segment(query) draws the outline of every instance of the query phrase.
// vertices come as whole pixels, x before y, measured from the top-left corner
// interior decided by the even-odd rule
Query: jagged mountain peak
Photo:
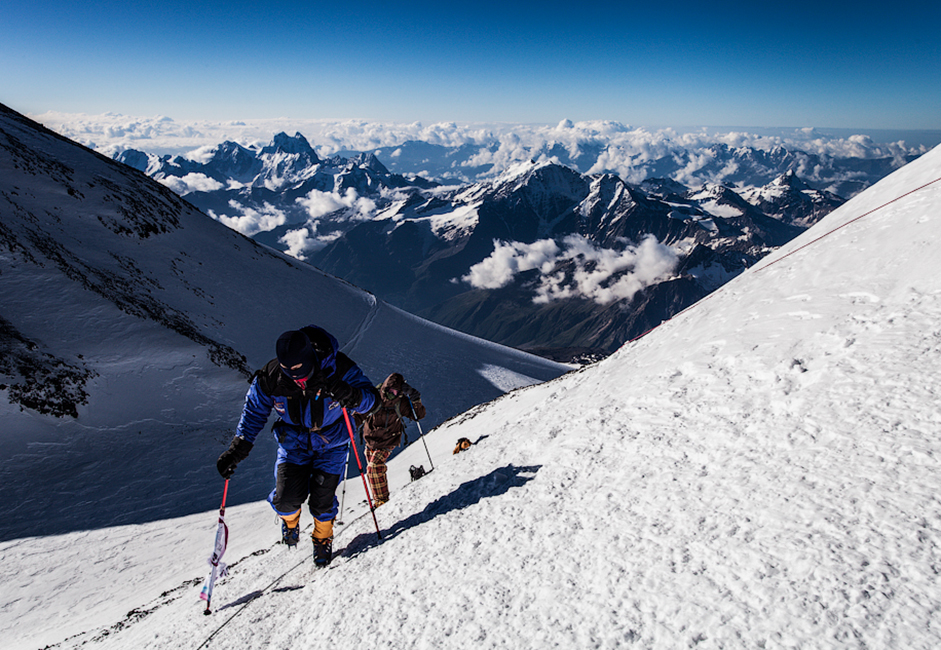
[[[626,182],[615,174],[606,173],[602,174],[589,176],[590,182],[590,192],[588,200],[595,200],[602,199],[608,201],[607,208],[612,208],[615,202],[620,202],[622,210],[625,205],[630,205],[650,202],[650,197],[644,188],[636,187]]]
[[[289,136],[284,132],[279,132],[274,137],[272,143],[262,148],[259,153],[262,155],[284,153],[284,154],[304,156],[314,164],[321,161],[307,139],[301,133],[296,132],[294,136]]]
[[[147,174],[149,176],[153,176],[165,162],[169,161],[170,156],[159,157],[153,154],[146,153],[135,149],[126,149],[117,153],[114,158],[115,160]]]
[[[246,160],[254,158],[254,153],[247,148],[233,141],[225,141],[217,146],[214,151],[211,159],[219,161],[237,161]]]
[[[734,191],[725,185],[714,183],[705,183],[697,190],[690,190],[687,194],[688,198],[699,200],[710,199],[725,199],[734,201],[740,198]]]
[[[515,163],[507,168],[495,181],[495,183],[505,183],[531,174],[535,169],[553,164],[547,161],[540,162],[530,159]]]
[[[801,191],[811,189],[810,186],[799,177],[794,170],[788,170],[774,179],[769,185],[776,187],[786,187]]]
[[[806,227],[814,224],[835,208],[844,203],[844,199],[830,192],[814,189],[802,179],[792,170],[788,170],[763,187],[750,189],[742,194],[743,199],[767,214],[786,223]]]
[[[251,150],[236,142],[228,140],[221,143],[214,148],[213,153],[215,156],[226,157],[236,156],[244,154],[253,155]]]
[[[389,170],[385,167],[375,154],[370,152],[365,152],[357,155],[349,159],[349,165],[370,170],[379,174],[386,175],[390,174]]]
[[[540,187],[552,192],[566,192],[570,188],[576,188],[579,193],[588,183],[587,178],[572,168],[554,161],[538,161],[530,160],[514,166],[494,182],[494,187],[504,191],[515,191],[525,187],[532,188]]]
[[[571,168],[553,161],[541,161],[529,160],[512,165],[508,170],[495,179],[458,188],[454,193],[454,198],[462,202],[502,200],[518,194],[568,195],[581,201],[590,183],[589,177],[583,175]]]

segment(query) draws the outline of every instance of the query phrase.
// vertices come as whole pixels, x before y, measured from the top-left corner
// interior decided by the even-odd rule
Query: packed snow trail
[[[379,303],[373,294],[369,293],[364,293],[364,299],[369,303],[369,309],[355,330],[350,336],[343,346],[343,351],[352,358],[356,357],[356,349],[365,334],[373,325],[379,312]]]
[[[216,628],[212,632],[197,649],[209,646],[211,641],[228,625],[246,609],[253,602],[264,595],[291,573],[304,565],[312,562],[311,557],[299,548],[289,551],[292,553],[300,551],[300,560],[275,578],[263,588],[222,607],[224,609],[237,606],[238,608]],[[352,523],[365,517],[367,513],[363,513],[348,523]],[[335,537],[337,541],[343,534],[345,527],[339,530]],[[346,548],[336,552],[335,556],[339,557],[346,553]],[[263,555],[268,550],[262,550],[251,555]],[[299,587],[288,587],[282,591],[291,591]],[[329,567],[318,569],[318,572],[329,570]],[[310,529],[310,524],[304,532]],[[309,537],[305,535],[305,540]],[[273,548],[278,548],[276,544]]]

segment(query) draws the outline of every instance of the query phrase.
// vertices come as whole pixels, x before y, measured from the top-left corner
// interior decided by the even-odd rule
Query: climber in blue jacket
[[[326,566],[332,559],[333,522],[338,513],[338,502],[335,494],[346,459],[350,438],[342,409],[362,414],[369,414],[382,402],[374,385],[349,357],[340,352],[337,340],[322,328],[311,325],[280,335],[276,347],[277,356],[256,374],[247,393],[237,432],[230,446],[217,460],[217,469],[225,479],[231,477],[238,463],[247,457],[258,434],[265,425],[273,408],[279,416],[271,429],[279,444],[275,473],[276,485],[267,499],[282,520],[282,542],[295,547],[299,540],[301,508],[306,499],[314,519],[313,550],[315,566]]]

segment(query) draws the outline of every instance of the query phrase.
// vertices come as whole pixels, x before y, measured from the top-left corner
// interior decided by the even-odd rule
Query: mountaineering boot
[[[322,539],[313,538],[313,559],[315,567],[325,567],[330,564],[332,557],[332,538]]]
[[[290,547],[296,547],[299,541],[299,535],[300,529],[299,525],[300,513],[300,510],[292,515],[282,516],[282,543]]]
[[[313,559],[315,567],[325,567],[330,564],[332,557],[333,520],[322,522],[315,519],[312,535],[313,547]]]
[[[299,526],[292,527],[288,527],[287,522],[282,521],[282,543],[290,547],[295,547],[299,541]]]

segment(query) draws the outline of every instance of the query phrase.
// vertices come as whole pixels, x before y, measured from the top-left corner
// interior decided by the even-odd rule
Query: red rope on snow
[[[777,259],[770,262],[764,266],[753,269],[755,273],[762,271],[819,241],[845,227],[892,204],[941,180],[941,178],[936,178],[893,199],[856,217],[810,241]],[[645,336],[667,322],[698,305],[720,292],[722,288],[720,288],[668,319],[649,329],[628,341],[625,345],[636,341]]]
[[[826,237],[851,224],[869,215],[882,209],[895,202],[927,187],[937,182],[941,181],[941,177],[934,180],[901,195],[848,221],[840,226],[812,240],[777,259],[770,262],[764,266],[755,269],[755,273],[762,271]]]

